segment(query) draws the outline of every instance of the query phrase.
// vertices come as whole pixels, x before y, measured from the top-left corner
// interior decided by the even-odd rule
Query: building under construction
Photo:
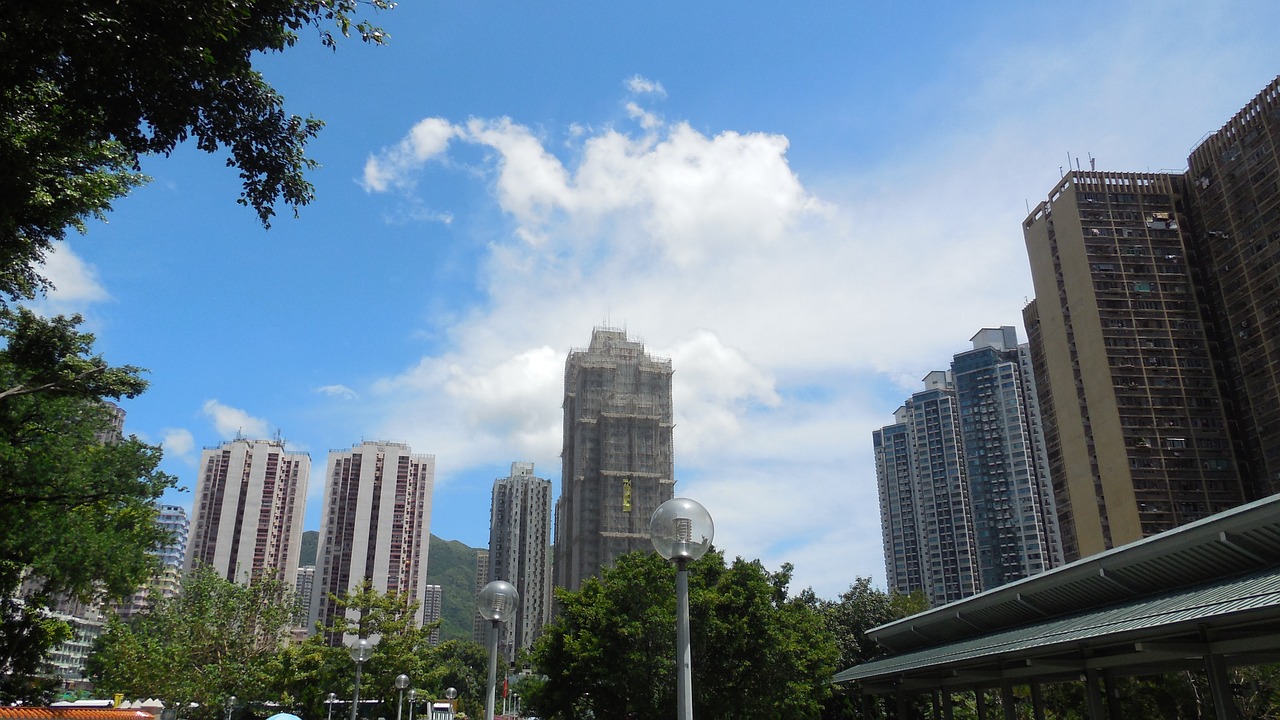
[[[673,497],[674,482],[672,440],[673,418],[671,388],[672,370],[671,360],[650,357],[640,342],[629,341],[623,330],[595,328],[589,349],[571,351],[566,361],[561,495],[556,505],[556,532],[554,554],[554,585],[577,591],[584,579],[596,574],[624,552],[651,550],[648,525],[652,513],[663,502]]]

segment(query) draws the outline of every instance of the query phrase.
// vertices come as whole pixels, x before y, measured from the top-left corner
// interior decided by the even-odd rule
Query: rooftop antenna
[[[1089,163],[1092,171],[1096,171],[1096,159],[1089,152]]]
[[[1024,199],[1024,203],[1026,206],[1026,212],[1028,215],[1030,214],[1029,199],[1025,198]]]

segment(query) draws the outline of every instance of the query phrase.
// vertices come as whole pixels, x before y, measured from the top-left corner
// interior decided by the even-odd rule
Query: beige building
[[[286,452],[283,440],[253,440],[240,438],[203,451],[184,568],[189,571],[198,565],[211,567],[228,580],[245,583],[262,577],[273,576],[285,582],[293,582],[297,572],[311,458],[305,453]]]
[[[343,596],[367,580],[379,592],[404,594],[419,604],[415,621],[420,628],[424,623],[431,506],[434,481],[435,455],[414,454],[405,443],[369,441],[349,449],[329,452],[314,588],[311,602],[310,625],[331,625],[339,609],[329,596]]]

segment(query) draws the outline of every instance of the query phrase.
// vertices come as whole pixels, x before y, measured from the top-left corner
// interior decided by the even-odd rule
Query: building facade
[[[931,605],[938,606],[1050,569],[1063,561],[1050,484],[1043,473],[1046,464],[1034,383],[1029,371],[1028,347],[1017,343],[1014,327],[985,328],[972,337],[973,349],[954,356],[950,371],[933,371],[924,378],[925,390],[912,395],[895,413],[894,423],[873,432],[887,582],[889,590],[905,594],[923,590]]]
[[[432,584],[425,587],[425,593],[422,600],[424,625],[436,622],[441,619],[443,610],[443,591],[442,586]],[[438,645],[440,641],[440,627],[436,626],[429,635],[429,641],[431,645]]]
[[[517,651],[530,649],[550,616],[551,586],[550,552],[552,511],[552,482],[534,475],[534,465],[530,462],[514,462],[508,477],[495,480],[492,493],[489,550],[489,580],[504,580],[511,583],[519,594],[519,606],[513,619],[503,624],[498,648],[513,662]]]
[[[1200,143],[1188,158],[1189,217],[1192,225],[1190,245],[1204,294],[1228,412],[1236,442],[1237,460],[1254,498],[1280,492],[1280,78],[1276,79],[1219,130]]]
[[[1232,451],[1226,412],[1210,352],[1210,337],[1201,316],[1182,209],[1186,201],[1184,177],[1178,175],[1077,171],[1068,173],[1023,224],[1037,298],[1023,313],[1029,334],[1036,345],[1036,372],[1044,409],[1056,499],[1067,560],[1084,557],[1193,521],[1243,503],[1247,495]]]
[[[381,593],[398,593],[419,604],[415,620],[419,627],[424,623],[431,507],[435,461],[434,455],[414,454],[405,443],[369,441],[347,450],[334,450],[329,453],[314,588],[311,601],[310,625],[332,626],[339,609],[329,596],[342,596],[366,583]],[[334,636],[328,639],[333,643],[351,640]],[[359,618],[351,615],[347,621],[358,625]]]
[[[491,578],[489,571],[490,562],[488,550],[476,550],[476,569],[474,594],[478,598],[479,594]],[[478,611],[473,616],[473,640],[487,648],[491,623],[483,618]]]
[[[174,505],[160,505],[155,522],[170,535],[170,541],[152,550],[160,562],[160,568],[156,576],[146,585],[116,607],[116,614],[126,620],[150,608],[156,599],[173,597],[180,591],[190,528],[190,521],[185,507]]]
[[[185,566],[187,572],[197,566],[210,567],[230,581],[245,583],[264,577],[275,577],[288,583],[296,576],[311,459],[304,453],[286,452],[283,440],[236,439],[202,452]]]
[[[561,494],[555,508],[554,585],[576,591],[584,579],[596,575],[622,553],[651,550],[647,523],[658,506],[675,495],[672,440],[673,422],[671,387],[672,371],[671,360],[649,357],[642,343],[629,340],[624,331],[596,327],[588,349],[572,351],[566,360]]]

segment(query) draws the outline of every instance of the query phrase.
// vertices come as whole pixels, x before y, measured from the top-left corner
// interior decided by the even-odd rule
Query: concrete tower
[[[329,453],[310,625],[331,625],[338,609],[329,599],[330,594],[342,596],[367,581],[379,592],[405,594],[419,605],[415,622],[423,625],[435,456],[414,454],[405,443],[367,441],[348,450],[334,450]],[[354,624],[360,619],[353,616],[348,619]]]
[[[287,452],[282,440],[237,439],[202,451],[200,476],[196,486],[194,510],[185,563],[188,572],[197,565],[211,567],[228,580],[245,583],[269,575],[288,583],[296,577],[310,464],[308,454]]]
[[[552,486],[551,481],[534,476],[534,464],[529,462],[514,462],[509,477],[495,480],[492,495],[489,549],[489,580],[504,580],[511,583],[519,594],[520,604],[514,619],[502,625],[503,635],[499,640],[499,647],[512,662],[517,650],[530,648],[549,618],[551,587],[549,548],[551,540]]]
[[[647,524],[656,507],[674,495],[672,436],[673,424],[671,390],[672,368],[670,360],[649,357],[641,343],[628,340],[624,331],[596,328],[588,349],[572,351],[566,360],[561,495],[556,506],[556,535],[554,557],[555,586],[577,590],[585,578],[596,575],[619,555],[636,550],[651,551]]]

